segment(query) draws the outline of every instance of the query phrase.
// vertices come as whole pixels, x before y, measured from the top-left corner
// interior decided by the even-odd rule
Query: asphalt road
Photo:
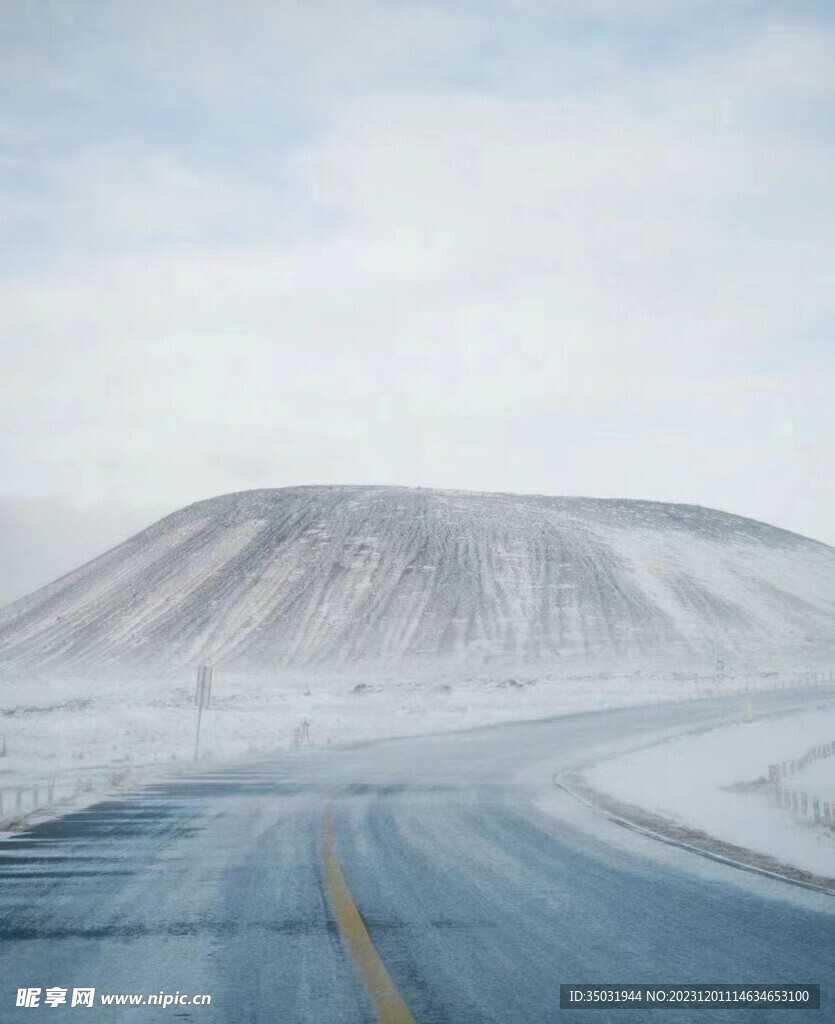
[[[659,731],[729,720],[741,704],[727,701],[597,713],[447,736],[382,743],[194,772],[57,819],[0,843],[0,1020],[282,1022],[351,1024],[381,1019],[456,1024],[570,1021],[787,1021],[835,1021],[835,898],[736,870],[627,832],[564,795],[551,794],[551,816],[537,807],[555,763],[571,765],[611,746]],[[559,1010],[559,984],[571,982],[804,982],[822,985],[821,1011]],[[101,994],[211,994],[210,1006],[101,1006]],[[95,1006],[42,1005],[50,987],[95,987]],[[381,968],[407,1016],[381,1002]],[[17,1007],[17,990],[41,988],[40,1007]],[[796,702],[798,696],[779,694],[756,699],[764,710]]]

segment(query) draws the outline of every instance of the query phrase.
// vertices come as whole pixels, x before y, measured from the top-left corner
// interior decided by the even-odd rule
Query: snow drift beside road
[[[769,763],[799,758],[812,747],[835,738],[835,710],[788,715],[780,718],[738,723],[700,735],[675,739],[602,762],[584,774],[589,785],[627,804],[633,805],[714,837],[824,877],[835,877],[835,830],[797,817],[773,804],[768,787],[756,782],[766,777]],[[835,801],[834,760],[818,762],[811,769],[792,777],[792,784],[808,789],[824,800]]]

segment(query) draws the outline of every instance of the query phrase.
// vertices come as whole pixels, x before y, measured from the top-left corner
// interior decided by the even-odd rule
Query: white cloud
[[[0,384],[0,419],[10,439],[7,488],[86,501],[110,498],[174,505],[224,490],[317,481],[376,481],[493,489],[642,496],[712,503],[835,540],[830,524],[834,495],[825,482],[832,446],[831,278],[835,253],[832,206],[815,204],[832,170],[833,153],[815,132],[800,130],[771,112],[829,95],[833,75],[820,31],[767,21],[732,45],[689,55],[686,63],[626,67],[614,84],[606,75],[592,88],[546,90],[533,97],[517,89],[371,85],[403,68],[413,47],[424,65],[434,53],[445,70],[465,48],[469,20],[365,8],[322,24],[298,11],[278,53],[316,54],[318,65],[308,76],[318,113],[303,141],[285,141],[224,161],[201,160],[141,139],[88,144],[51,169],[62,193],[57,215],[79,265],[0,283],[11,370]],[[253,26],[215,9],[189,38],[178,19],[160,53],[140,31],[130,52],[148,57],[147,75],[192,95],[200,91],[199,66],[208,64],[205,93],[241,97],[248,82],[261,90],[281,24],[270,4],[250,78],[230,41]],[[665,17],[670,5],[627,4],[638,21]],[[149,12],[146,32],[159,33],[160,20]],[[568,37],[564,49],[588,46]]]
[[[75,568],[121,542],[171,510],[162,506],[138,506],[115,502],[101,503],[83,508],[61,498],[0,494],[0,560],[3,570],[0,580],[0,606],[15,600]]]

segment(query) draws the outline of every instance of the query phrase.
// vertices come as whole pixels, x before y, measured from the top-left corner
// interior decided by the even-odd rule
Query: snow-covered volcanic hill
[[[755,521],[703,508],[638,501],[509,495],[366,486],[331,486],[249,491],[199,502],[173,514],[90,563],[0,612],[0,661],[3,665],[160,668],[205,662],[241,670],[357,664],[459,663],[602,667],[711,664],[714,651],[761,668],[823,661],[835,651],[835,549]]]

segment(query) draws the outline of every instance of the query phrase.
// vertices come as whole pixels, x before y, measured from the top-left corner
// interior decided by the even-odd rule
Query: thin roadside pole
[[[201,702],[198,706],[198,713],[196,731],[194,754],[194,760],[198,761],[199,748],[200,732],[203,706]]]
[[[210,698],[213,669],[209,666],[199,666],[198,671],[196,694],[196,700],[198,711],[196,730],[194,753],[194,760],[197,761],[199,757],[199,750],[200,732],[203,708],[209,706]]]

